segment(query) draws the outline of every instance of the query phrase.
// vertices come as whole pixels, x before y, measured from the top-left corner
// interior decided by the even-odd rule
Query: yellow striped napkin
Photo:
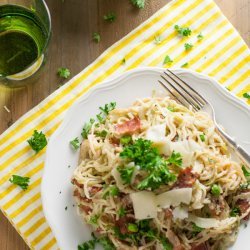
[[[179,67],[188,62],[188,68],[213,76],[222,84],[239,97],[244,93],[250,91],[250,51],[239,35],[218,8],[212,0],[174,0],[163,8],[132,32],[105,52],[93,63],[70,81],[47,98],[36,107],[21,118],[10,128],[1,135],[0,140],[0,205],[3,212],[32,249],[57,249],[56,241],[44,217],[42,210],[40,187],[44,161],[45,149],[37,154],[33,153],[26,141],[32,134],[34,129],[42,130],[49,138],[64,118],[65,113],[75,100],[87,92],[91,87],[109,77],[139,66],[163,66],[164,56],[169,55],[173,62],[164,66]],[[31,177],[30,185],[27,191],[23,191],[8,181],[13,174]],[[176,24],[188,26],[193,30],[192,36],[187,38],[180,38],[172,26]],[[185,52],[184,43],[191,43],[195,46],[190,50]],[[156,45],[154,37],[161,36],[161,43]],[[202,32],[204,39],[198,42],[197,35]],[[122,63],[124,57],[126,62]]]

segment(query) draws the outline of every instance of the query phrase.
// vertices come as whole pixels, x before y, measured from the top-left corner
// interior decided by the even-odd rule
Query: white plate
[[[162,90],[162,87],[156,83],[164,69],[154,68],[140,68],[125,73],[117,78],[100,84],[87,93],[76,103],[68,111],[62,124],[53,135],[50,139],[47,147],[45,167],[42,183],[42,199],[44,212],[48,222],[52,229],[61,250],[76,250],[78,244],[82,243],[90,238],[90,229],[80,219],[76,213],[76,208],[73,207],[74,199],[72,196],[72,185],[70,182],[72,173],[76,166],[78,161],[78,152],[73,152],[69,145],[69,141],[78,136],[80,136],[83,124],[98,113],[98,108],[106,103],[113,101],[117,102],[117,107],[125,107],[131,105],[136,99],[151,96],[153,90]],[[203,95],[213,104],[218,122],[223,125],[230,134],[234,136],[241,145],[250,153],[250,135],[249,131],[250,117],[250,110],[246,104],[231,95],[226,89],[222,87],[213,79],[198,73],[181,69],[173,71],[193,86],[192,87]],[[250,226],[245,229],[242,229],[236,243],[232,249],[249,250],[249,244]]]

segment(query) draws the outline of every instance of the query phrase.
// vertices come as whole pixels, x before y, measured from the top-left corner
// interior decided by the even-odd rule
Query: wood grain
[[[53,29],[53,34],[50,48],[48,61],[42,74],[39,80],[22,89],[7,89],[0,87],[0,134],[4,131],[21,116],[31,109],[51,93],[57,89],[62,82],[56,75],[57,69],[62,66],[67,67],[71,70],[73,76],[79,72],[89,64],[96,58],[106,49],[128,33],[149,17],[169,1],[163,0],[148,0],[146,7],[142,10],[138,10],[129,4],[129,0],[63,0],[47,0],[48,5],[51,12]],[[250,45],[250,0],[215,0],[222,11],[239,32],[248,45]],[[0,213],[0,250],[24,250],[28,249],[25,243],[4,216]],[[111,24],[103,22],[102,16],[111,10],[117,13],[117,20]],[[92,40],[92,33],[97,31],[101,34],[101,43],[95,44]],[[3,107],[5,105],[10,109],[10,113],[6,112]]]

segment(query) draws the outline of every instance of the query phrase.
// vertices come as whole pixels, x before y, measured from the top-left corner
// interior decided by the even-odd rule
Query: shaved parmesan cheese
[[[135,216],[136,219],[141,220],[149,218],[156,218],[157,214],[156,197],[154,193],[152,192],[144,191],[140,191],[142,192],[138,192],[130,194],[130,197],[133,203],[133,205]]]
[[[199,150],[200,148],[199,144],[192,140],[182,140],[184,141],[171,142],[170,147],[171,151],[174,151],[180,153],[182,157],[182,165],[183,167],[187,167],[191,165],[195,151]]]
[[[174,189],[163,193],[158,195],[156,199],[157,205],[163,208],[167,208],[171,206],[169,205],[176,206],[177,206],[181,204],[182,203],[186,204],[190,204],[192,196],[192,188],[183,188],[179,189]]]
[[[203,170],[204,166],[200,161],[195,161],[193,165],[193,170],[191,170],[195,173],[201,174],[202,170]]]
[[[146,137],[147,139],[152,141],[155,142],[160,141],[165,138],[166,132],[166,124],[159,124],[161,125],[156,125],[149,128],[146,133]]]
[[[223,220],[219,220],[212,218],[204,218],[198,217],[194,215],[190,214],[188,218],[188,220],[194,223],[198,226],[202,228],[215,228],[227,226],[227,227],[236,222],[237,218],[235,217],[231,217]]]
[[[184,220],[182,219],[188,218],[188,212],[187,208],[181,207],[180,206],[176,207],[173,211],[173,214],[174,220],[179,219]]]

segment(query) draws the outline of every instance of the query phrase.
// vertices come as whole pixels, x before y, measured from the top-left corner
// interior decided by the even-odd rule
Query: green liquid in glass
[[[23,71],[33,63],[40,57],[47,42],[49,35],[45,27],[35,12],[25,8],[19,6],[13,5],[4,5],[0,7],[0,75],[5,76],[11,75]]]

